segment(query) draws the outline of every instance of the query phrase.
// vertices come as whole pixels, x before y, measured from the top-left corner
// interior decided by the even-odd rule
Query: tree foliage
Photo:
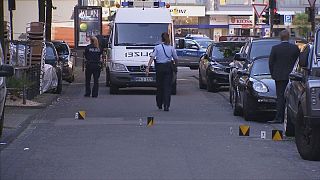
[[[304,13],[300,13],[296,14],[293,20],[293,25],[295,25],[300,35],[306,37],[308,33],[309,32],[311,31],[310,22],[308,22],[308,15]]]

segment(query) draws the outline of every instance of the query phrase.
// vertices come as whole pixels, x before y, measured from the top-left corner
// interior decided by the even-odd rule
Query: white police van
[[[149,76],[146,76],[145,70],[155,45],[161,43],[161,34],[164,32],[168,32],[172,41],[174,38],[173,27],[173,23],[171,15],[169,11],[168,6],[165,2],[149,1],[136,1],[132,2],[123,2],[121,7],[117,9],[114,20],[112,23],[111,32],[108,47],[108,53],[106,71],[107,86],[110,85],[110,94],[117,94],[119,89],[119,88],[134,87],[155,87],[156,85],[155,69],[153,63]],[[173,86],[172,93],[176,94],[176,77],[175,75]]]

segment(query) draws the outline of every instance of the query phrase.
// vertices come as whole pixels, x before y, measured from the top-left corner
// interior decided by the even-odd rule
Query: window
[[[161,43],[161,34],[164,32],[168,32],[170,35],[170,25],[166,23],[161,24],[151,23],[136,23],[138,24],[130,23],[118,23],[117,25],[116,23],[115,40],[115,45],[130,46],[142,46],[140,45],[149,46],[153,46],[158,44]]]
[[[187,41],[184,43],[186,43],[185,47],[187,48],[185,49],[194,49],[194,46],[198,46],[197,45],[195,42],[191,41]]]
[[[212,57],[215,59],[225,59],[234,57],[234,56],[238,51],[239,53],[240,48],[242,47],[243,43],[220,43],[213,46],[212,51]]]
[[[250,59],[252,60],[257,57],[262,56],[269,56],[271,52],[272,47],[280,43],[280,40],[276,40],[278,41],[260,41],[254,42],[252,43],[252,47],[250,53]]]
[[[47,46],[46,49],[46,60],[51,61],[55,61],[55,59],[56,61],[55,56],[56,58],[54,50],[51,46]]]
[[[256,76],[266,75],[270,75],[269,64],[269,59],[267,58],[262,58],[264,59],[259,59],[255,61],[254,62],[252,66],[251,67],[251,75]]]

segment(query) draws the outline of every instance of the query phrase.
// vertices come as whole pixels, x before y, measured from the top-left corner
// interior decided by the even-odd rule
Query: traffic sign
[[[262,13],[264,12],[268,5],[266,4],[252,4],[253,7],[257,16],[260,17],[261,17]]]
[[[316,0],[308,0],[309,2],[309,4],[311,7],[315,5]]]
[[[284,24],[289,25],[292,23],[292,16],[290,15],[284,15]]]

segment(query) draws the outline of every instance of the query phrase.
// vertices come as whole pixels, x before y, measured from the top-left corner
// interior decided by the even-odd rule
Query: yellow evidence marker
[[[151,127],[154,123],[154,117],[148,117],[147,120],[147,127]]]
[[[283,140],[283,131],[279,130],[272,130],[272,140],[276,141],[280,141]]]
[[[250,126],[246,125],[240,125],[239,128],[239,136],[249,136],[250,134]]]
[[[86,112],[84,111],[78,111],[75,115],[75,119],[77,119],[84,120],[86,116]]]

